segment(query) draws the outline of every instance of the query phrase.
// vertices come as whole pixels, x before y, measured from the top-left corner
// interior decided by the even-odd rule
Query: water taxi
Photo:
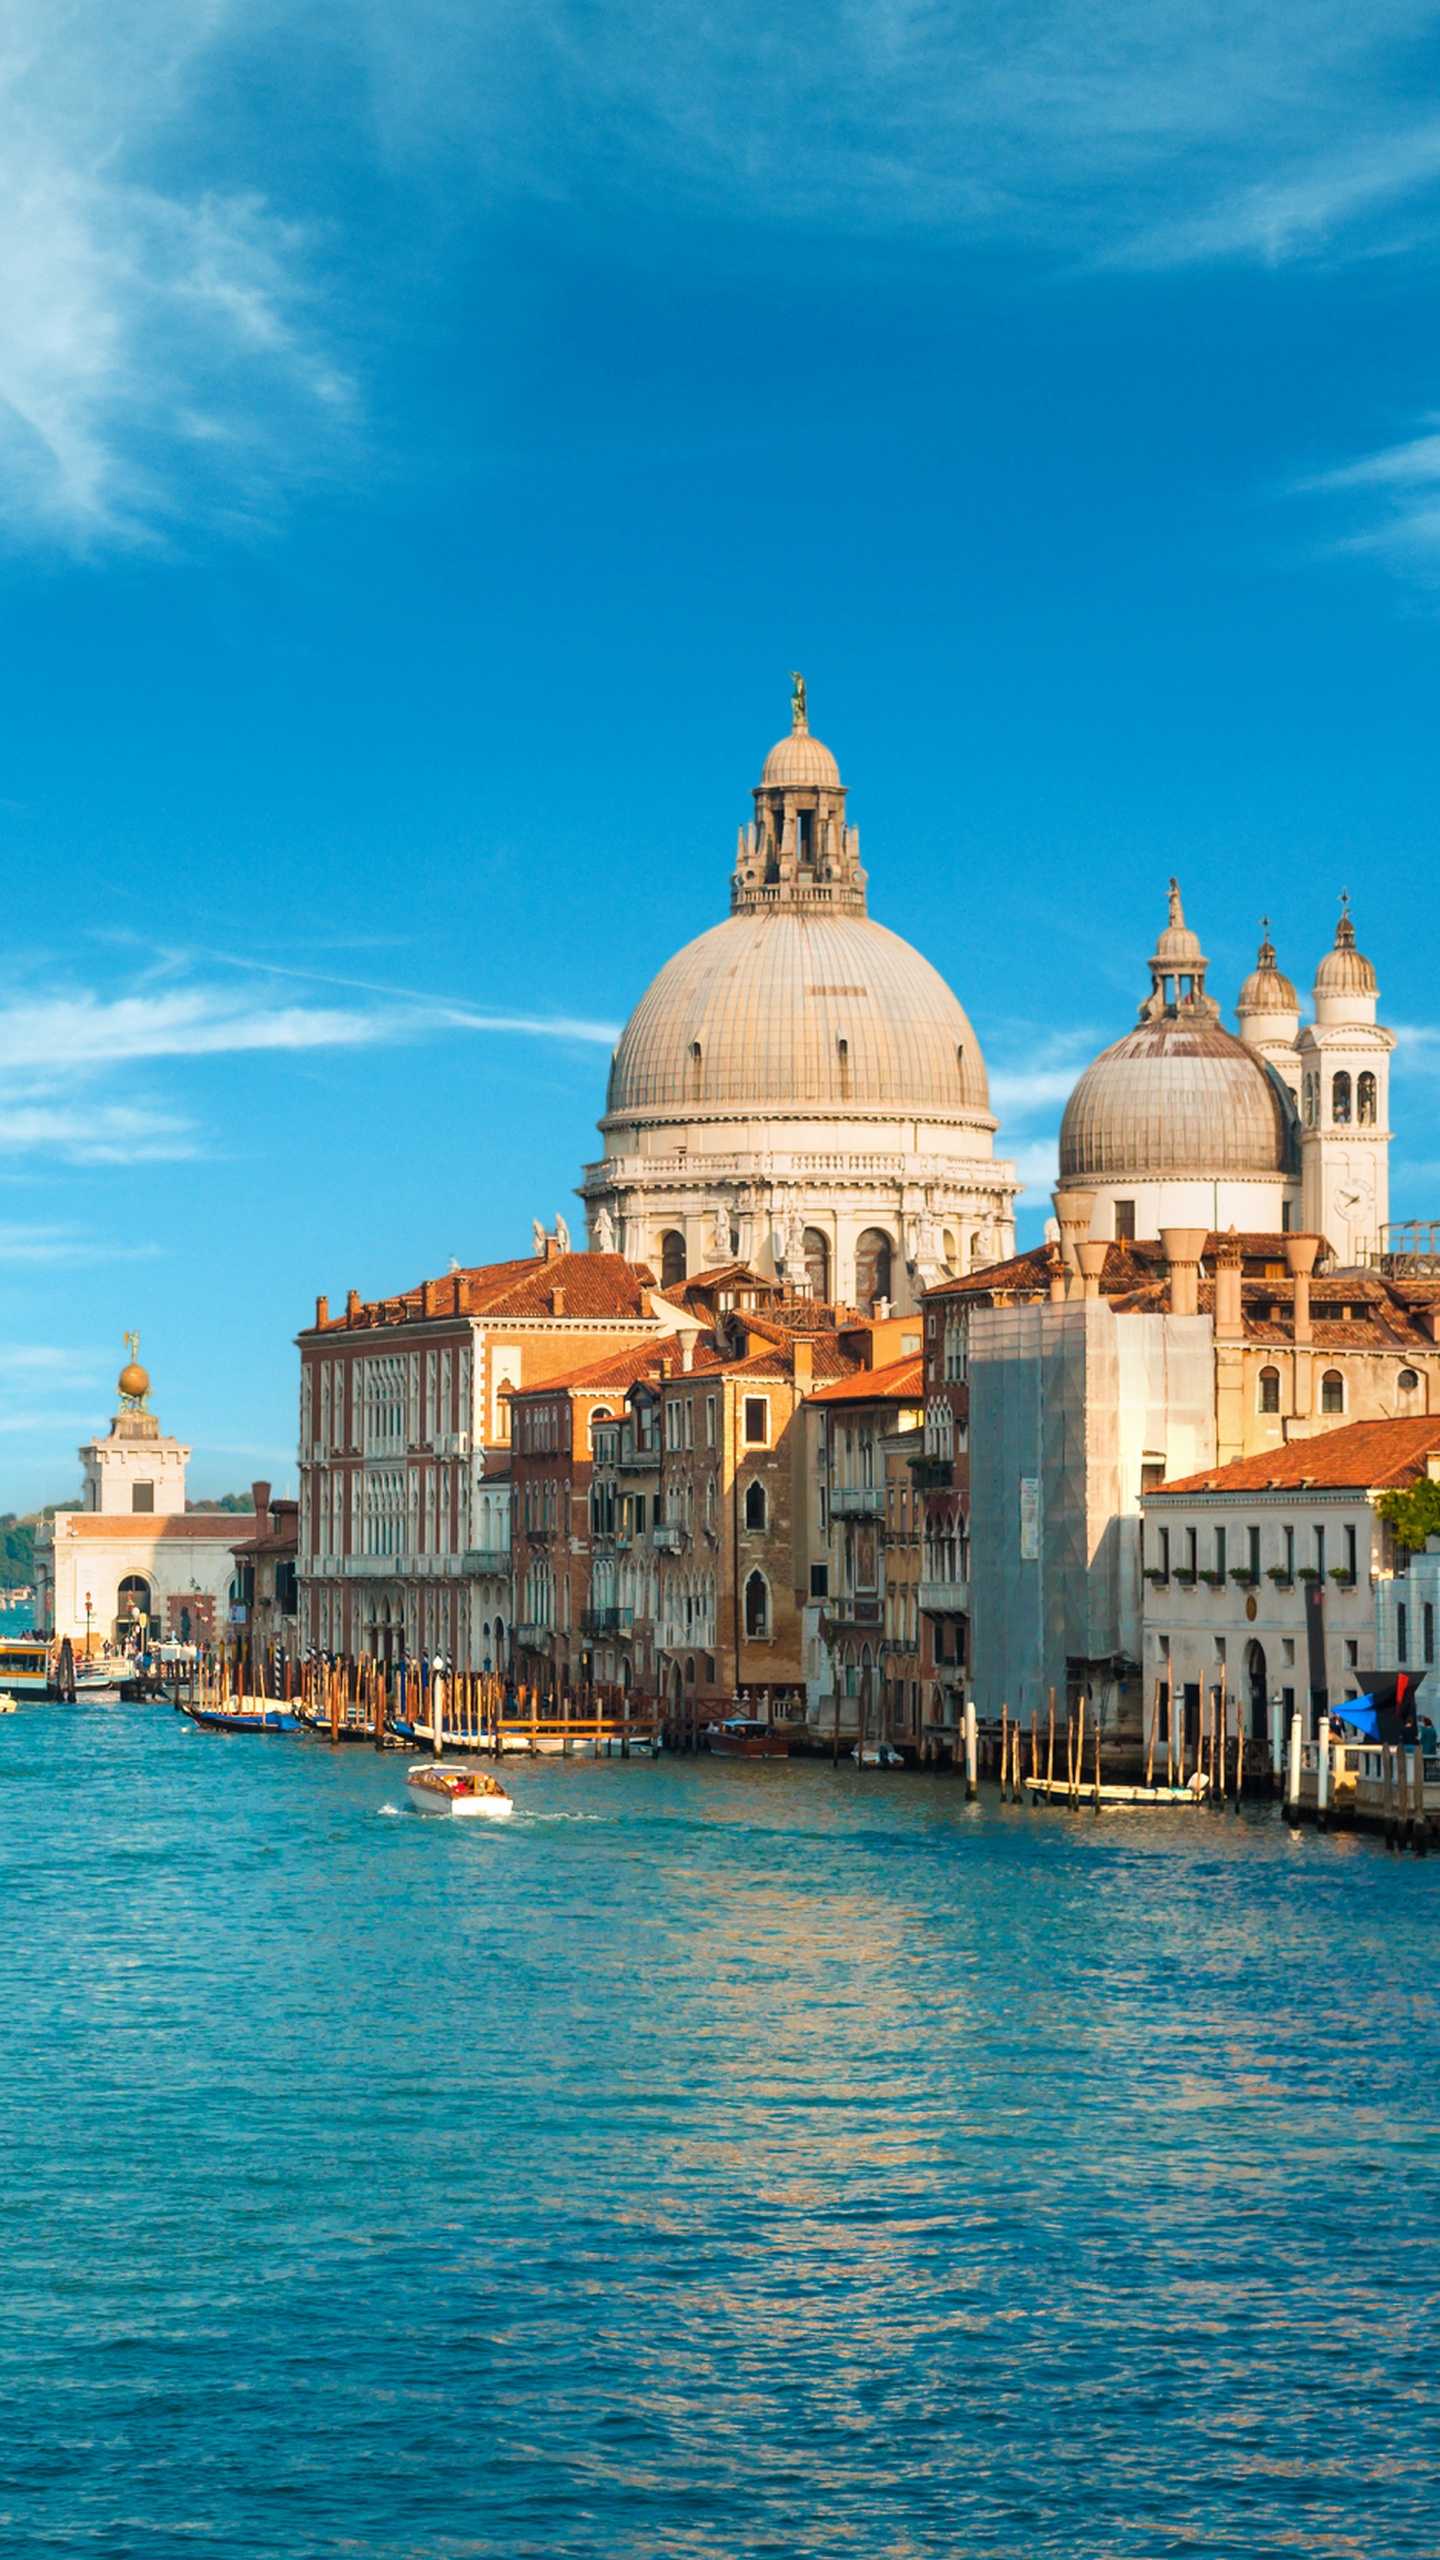
[[[495,1819],[506,1819],[514,1812],[513,1799],[500,1783],[486,1772],[442,1761],[413,1764],[406,1775],[412,1803],[416,1811]]]
[[[788,1735],[756,1719],[736,1717],[707,1727],[706,1736],[711,1753],[718,1756],[782,1759],[790,1757],[790,1740]]]
[[[0,1684],[16,1697],[47,1696],[51,1691],[50,1646],[45,1638],[7,1638],[0,1642]]]

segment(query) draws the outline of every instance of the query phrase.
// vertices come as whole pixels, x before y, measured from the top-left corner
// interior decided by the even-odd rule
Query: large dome
[[[1061,1182],[1277,1174],[1289,1169],[1289,1124],[1283,1090],[1256,1053],[1213,1021],[1169,1014],[1147,1022],[1103,1052],[1082,1075],[1067,1103],[1060,1134]]]
[[[665,965],[637,1006],[614,1054],[606,1117],[710,1106],[780,1109],[793,1105],[951,1113],[989,1111],[988,1086],[979,1045],[963,1008],[935,969],[900,937],[862,914],[782,906],[744,909],[702,934]]]

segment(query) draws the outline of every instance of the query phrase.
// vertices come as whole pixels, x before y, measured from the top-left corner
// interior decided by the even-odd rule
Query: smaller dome
[[[1342,901],[1342,912],[1333,948],[1322,960],[1317,970],[1314,987],[1317,999],[1323,995],[1375,996],[1379,989],[1373,964],[1356,949],[1354,927],[1346,896]]]
[[[1190,972],[1207,966],[1198,936],[1185,923],[1178,881],[1172,877],[1169,882],[1169,916],[1167,927],[1158,939],[1152,965],[1170,971]]]
[[[148,1394],[151,1382],[147,1372],[137,1360],[131,1359],[120,1372],[117,1384],[119,1392],[124,1399],[139,1400]]]
[[[1276,952],[1269,935],[1267,918],[1264,936],[1258,951],[1256,968],[1241,985],[1236,1011],[1241,1015],[1298,1015],[1300,1008],[1297,992],[1291,981],[1278,969]]]
[[[814,787],[838,789],[841,783],[838,763],[830,750],[804,728],[796,727],[778,742],[767,755],[762,773],[761,788]]]

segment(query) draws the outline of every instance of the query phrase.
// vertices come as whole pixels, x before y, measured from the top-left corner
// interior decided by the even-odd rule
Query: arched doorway
[[[872,1228],[862,1231],[856,1246],[856,1305],[864,1311],[880,1298],[888,1301],[891,1295],[892,1255],[891,1239],[884,1231]]]
[[[681,1231],[669,1230],[661,1236],[661,1284],[663,1288],[672,1288],[684,1281],[687,1275],[686,1239]]]
[[[1268,1733],[1268,1701],[1266,1656],[1262,1645],[1253,1638],[1246,1647],[1246,1671],[1249,1697],[1251,1734],[1256,1741],[1265,1741]]]
[[[118,1588],[115,1633],[122,1642],[137,1634],[143,1639],[152,1608],[151,1586],[145,1577],[133,1572],[122,1579]]]

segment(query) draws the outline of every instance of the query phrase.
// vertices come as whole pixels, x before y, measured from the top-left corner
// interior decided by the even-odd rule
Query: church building
[[[927,1284],[1002,1259],[1013,1250],[1014,1165],[995,1161],[986,1069],[976,1035],[955,994],[925,958],[868,914],[866,877],[836,758],[809,730],[803,679],[795,678],[791,731],[766,756],[751,822],[740,833],[729,915],[668,961],[634,1010],[613,1057],[599,1160],[586,1168],[582,1188],[591,1246],[650,1264],[665,1287],[735,1261],[825,1302],[883,1314],[912,1311]]]

